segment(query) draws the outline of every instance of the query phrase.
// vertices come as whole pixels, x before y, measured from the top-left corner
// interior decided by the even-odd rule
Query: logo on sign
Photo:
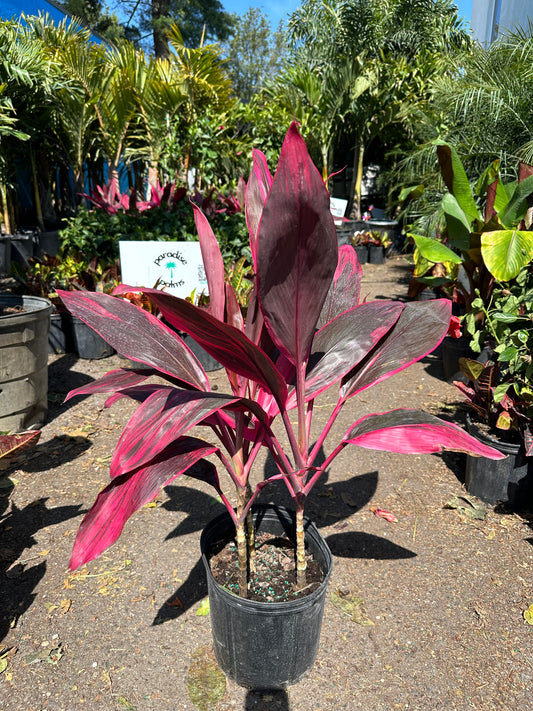
[[[179,264],[186,265],[187,261],[180,252],[176,251],[177,252],[166,252],[159,255],[154,261],[155,265],[164,269],[167,279],[163,278],[158,281],[161,286],[172,287],[178,287],[183,286],[185,282],[182,280],[175,280],[175,274]]]

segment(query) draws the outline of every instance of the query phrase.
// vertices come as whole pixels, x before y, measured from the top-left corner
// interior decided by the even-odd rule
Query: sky
[[[300,4],[300,0],[273,0],[263,3],[259,0],[221,0],[226,11],[240,15],[245,13],[250,6],[256,7],[260,7],[269,18],[274,28],[277,27],[280,20],[285,20],[288,14],[292,13]],[[459,16],[463,16],[466,20],[470,20],[472,8],[472,0],[454,0],[459,10]]]

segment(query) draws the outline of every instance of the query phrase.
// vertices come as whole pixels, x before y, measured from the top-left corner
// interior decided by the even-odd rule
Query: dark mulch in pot
[[[324,573],[311,554],[307,554],[306,586],[298,591],[295,572],[295,545],[286,537],[260,532],[256,537],[256,572],[249,575],[248,599],[264,602],[284,602],[307,596],[317,589],[324,579]],[[237,547],[235,541],[220,542],[220,549],[210,557],[210,565],[214,578],[219,584],[235,594],[239,593]]]

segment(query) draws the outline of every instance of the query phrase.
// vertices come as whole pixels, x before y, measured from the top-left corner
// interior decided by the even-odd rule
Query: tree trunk
[[[38,225],[41,231],[44,231],[44,222],[42,212],[38,181],[38,178],[35,155],[30,144],[30,158],[34,196],[36,216]]]
[[[151,9],[153,33],[154,53],[157,58],[167,58],[170,54],[167,38],[167,25],[166,18],[168,17],[170,8],[170,0],[152,0]]]
[[[10,215],[9,204],[8,192],[5,183],[0,182],[0,196],[2,204],[3,216],[3,220],[6,234],[13,234],[13,227],[11,221]]]
[[[355,150],[353,168],[352,189],[351,191],[353,200],[350,215],[353,219],[360,220],[361,218],[361,194],[364,163],[364,145],[361,139]]]

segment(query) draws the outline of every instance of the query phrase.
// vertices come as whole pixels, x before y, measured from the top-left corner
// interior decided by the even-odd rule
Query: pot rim
[[[491,446],[503,453],[517,455],[522,447],[522,443],[519,442],[515,444],[503,441],[481,431],[472,419],[471,415],[468,411],[466,414],[466,422],[469,433],[477,438],[482,442]]]
[[[218,590],[225,598],[228,604],[237,607],[247,607],[254,610],[255,614],[266,615],[278,612],[295,612],[301,608],[310,606],[325,593],[333,567],[333,557],[326,541],[314,523],[308,518],[304,516],[304,526],[306,541],[308,536],[317,543],[322,545],[326,566],[324,573],[324,579],[318,587],[310,594],[295,600],[279,602],[263,602],[240,597],[217,582],[212,573],[208,557],[209,535],[218,526],[226,524],[228,528],[235,525],[228,512],[223,512],[208,523],[203,529],[200,540],[201,556],[206,572],[212,583],[216,585]],[[252,506],[252,513],[269,513],[281,520],[294,519],[295,512],[285,507],[272,504],[260,504]]]

